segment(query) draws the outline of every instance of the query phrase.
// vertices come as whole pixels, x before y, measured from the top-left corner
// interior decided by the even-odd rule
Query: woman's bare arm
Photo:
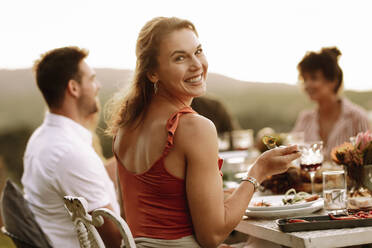
[[[178,130],[178,138],[183,141],[180,149],[183,149],[185,154],[187,163],[186,188],[189,206],[196,235],[198,242],[204,247],[215,247],[225,239],[233,229],[240,221],[245,211],[254,192],[254,186],[249,182],[242,182],[239,186],[230,196],[225,199],[223,189],[222,178],[219,172],[217,163],[218,159],[218,147],[216,130],[212,122],[205,118],[195,115],[191,115],[180,122]],[[288,163],[300,155],[293,153],[297,148],[293,147],[291,148],[279,148],[264,154],[255,162],[248,174],[256,179],[261,183],[266,176],[286,171]]]

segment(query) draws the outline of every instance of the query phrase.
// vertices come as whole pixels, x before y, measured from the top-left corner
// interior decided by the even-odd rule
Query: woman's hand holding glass
[[[278,147],[274,149],[269,150],[261,154],[257,159],[250,169],[248,174],[253,177],[257,179],[260,183],[268,177],[273,175],[282,173],[286,171],[289,167],[291,162],[296,159],[300,157],[300,153],[296,144],[292,146],[282,147]]]

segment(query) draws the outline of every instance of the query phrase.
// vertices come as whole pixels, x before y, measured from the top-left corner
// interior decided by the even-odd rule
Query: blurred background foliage
[[[264,83],[244,82],[216,74],[210,73],[208,77],[208,97],[217,100],[224,105],[230,114],[242,129],[253,129],[255,134],[263,127],[271,127],[277,132],[287,132],[291,130],[299,112],[303,109],[313,107],[302,90],[300,85],[293,85],[274,83]],[[38,90],[33,78],[33,72],[29,69],[21,70],[0,70],[0,191],[7,177],[19,184],[23,169],[23,155],[27,141],[35,128],[41,124],[46,109],[41,95]],[[128,70],[96,69],[97,75],[102,84],[100,95],[102,106],[116,92],[127,84],[130,80],[132,72]],[[365,92],[345,91],[345,95],[354,102],[371,112],[372,108],[372,91]],[[103,112],[101,118],[97,132],[101,140],[104,156],[108,157],[112,156],[111,145],[112,139],[104,135],[104,129]],[[0,234],[0,247],[14,247],[9,239]]]
[[[303,92],[300,85],[294,85],[275,83],[260,83],[240,81],[217,74],[210,73],[208,77],[208,92],[207,96],[219,100],[236,120],[242,129],[253,129],[255,134],[260,129],[268,126],[279,132],[287,132],[291,130],[299,112],[303,109],[312,107],[311,103]],[[32,132],[42,121],[46,109],[41,95],[38,90],[33,78],[33,73],[29,68],[20,70],[0,70],[0,155],[6,171],[8,177],[19,183],[22,172],[22,159],[26,143]],[[128,70],[102,69],[96,69],[97,75],[102,84],[100,95],[102,105],[116,92],[127,84],[132,76],[132,72]],[[364,92],[347,91],[343,93],[354,102],[368,110],[372,111],[372,91]],[[102,117],[97,132],[101,139],[104,155],[108,157],[112,156],[111,147],[111,139],[103,134],[105,125]]]

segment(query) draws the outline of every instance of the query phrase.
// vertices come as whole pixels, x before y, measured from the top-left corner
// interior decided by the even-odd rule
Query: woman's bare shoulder
[[[217,132],[213,122],[206,118],[197,114],[186,114],[180,118],[177,130],[175,134],[175,144],[178,144],[178,147],[185,151],[191,151],[197,149],[201,147],[207,147],[212,148],[218,145],[217,136]]]
[[[216,128],[212,121],[207,118],[196,113],[190,113],[192,114],[187,114],[182,116],[179,121],[178,129],[180,133],[189,134],[201,133],[208,132],[216,133]]]
[[[218,138],[216,129],[212,121],[204,117],[197,114],[188,114],[181,118],[177,130],[175,134],[175,143],[178,149],[184,153],[187,158],[189,167],[190,169],[194,163],[199,169],[211,166],[211,168],[217,168],[216,164],[218,159]]]

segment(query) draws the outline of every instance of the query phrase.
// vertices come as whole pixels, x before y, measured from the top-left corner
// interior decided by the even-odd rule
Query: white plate
[[[240,151],[231,151],[219,152],[219,157],[223,159],[235,158],[240,157],[247,157],[248,155],[248,151],[244,150]]]
[[[251,200],[249,205],[247,209],[249,210],[256,211],[266,211],[283,210],[290,209],[303,208],[312,205],[313,203],[321,201],[321,199],[320,198],[314,201],[306,202],[301,202],[293,204],[284,205],[283,201],[281,200],[283,199],[285,195],[272,195],[268,196],[264,196],[254,197]],[[267,207],[263,206],[254,206],[254,203],[261,202],[263,201],[272,205]]]
[[[324,203],[323,199],[319,199],[321,200],[314,201],[312,205],[306,207],[300,208],[295,208],[282,210],[264,211],[252,211],[247,209],[245,213],[246,216],[260,218],[273,218],[277,219],[278,218],[296,216],[309,214],[314,212],[323,208]]]

